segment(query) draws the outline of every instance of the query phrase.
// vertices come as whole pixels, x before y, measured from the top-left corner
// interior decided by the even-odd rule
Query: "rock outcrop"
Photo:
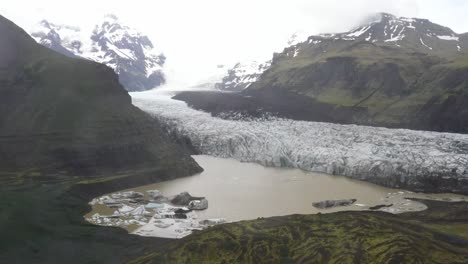
[[[354,199],[342,199],[340,200],[328,200],[317,202],[312,203],[312,206],[319,209],[329,209],[329,208],[345,206],[349,206],[356,202],[358,200]]]
[[[183,192],[175,196],[170,200],[172,204],[180,206],[187,206],[189,205],[191,201],[200,200],[204,199],[204,197],[195,197],[191,196],[188,192]]]

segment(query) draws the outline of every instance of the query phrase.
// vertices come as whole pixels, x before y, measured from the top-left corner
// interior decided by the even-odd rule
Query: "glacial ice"
[[[400,187],[398,183],[419,184],[422,178],[434,177],[440,179],[468,180],[468,135],[399,129],[378,128],[374,127],[288,120],[286,119],[229,120],[213,117],[208,113],[189,108],[186,103],[152,92],[132,93],[134,105],[156,117],[163,123],[170,133],[178,138],[190,139],[191,143],[200,153],[225,158],[233,158],[246,162],[255,162],[267,166],[300,168],[305,170],[345,176],[370,181],[392,187]]]

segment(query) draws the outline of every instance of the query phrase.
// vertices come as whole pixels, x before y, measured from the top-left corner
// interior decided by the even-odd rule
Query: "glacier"
[[[226,158],[232,158],[245,162],[255,162],[266,166],[299,168],[304,170],[344,176],[367,181],[389,187],[410,189],[414,191],[468,193],[468,135],[399,129],[301,121],[276,118],[266,118],[256,119],[246,118],[224,119],[212,116],[208,113],[192,109],[185,102],[173,100],[169,94],[151,92],[131,93],[134,105],[158,119],[171,135],[182,142],[189,142],[198,153]]]

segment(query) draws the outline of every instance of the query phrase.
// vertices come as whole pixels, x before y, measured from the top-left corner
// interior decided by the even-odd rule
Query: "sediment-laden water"
[[[197,224],[202,220],[223,218],[227,221],[235,221],[282,215],[297,214],[326,213],[347,210],[368,210],[370,206],[381,205],[392,205],[379,210],[394,213],[426,209],[425,205],[405,198],[443,199],[448,200],[468,200],[465,196],[450,194],[422,194],[396,189],[392,189],[361,181],[339,176],[308,172],[298,169],[265,167],[254,163],[243,163],[233,159],[225,159],[201,155],[193,157],[205,169],[204,173],[188,177],[130,189],[125,191],[133,191],[145,194],[145,199],[150,200],[147,191],[158,190],[165,196],[169,197],[186,191],[194,196],[205,196],[209,203],[208,209],[189,213],[188,219],[164,219],[152,217],[157,213],[151,209],[137,211],[143,204],[125,204],[127,212],[131,207],[137,209],[135,215],[115,217],[105,220],[105,216],[111,216],[119,210],[102,204],[93,204],[93,211],[85,216],[91,222],[104,225],[116,225],[125,228],[130,232],[140,235],[178,238],[189,234],[192,229],[206,228]],[[358,199],[353,205],[320,210],[312,206],[313,202],[336,199]]]

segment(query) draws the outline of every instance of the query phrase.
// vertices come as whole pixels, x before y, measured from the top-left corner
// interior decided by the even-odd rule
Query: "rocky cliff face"
[[[163,71],[164,62],[166,58],[153,44],[148,37],[133,29],[121,23],[115,15],[107,15],[103,20],[96,25],[92,31],[87,31],[78,27],[54,24],[46,20],[41,21],[31,32],[31,36],[39,43],[58,52],[71,57],[79,57],[102,63],[112,68],[119,76],[119,80],[124,87],[130,91],[139,91],[152,89],[165,83],[165,79]]]
[[[54,173],[78,175],[114,174],[120,172],[166,170],[180,176],[200,171],[200,167],[195,163],[185,151],[170,141],[160,128],[159,124],[131,104],[131,100],[128,94],[119,83],[117,76],[109,67],[91,61],[67,57],[35,43],[28,34],[6,19],[0,17],[0,93],[0,168],[4,171],[27,171],[37,173]]]

